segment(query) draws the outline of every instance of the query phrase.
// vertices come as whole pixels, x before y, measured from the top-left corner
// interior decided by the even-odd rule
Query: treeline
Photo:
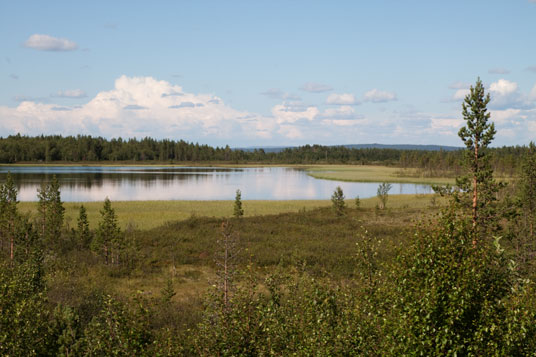
[[[256,149],[252,151],[234,150],[229,147],[214,147],[178,140],[156,140],[151,138],[137,139],[106,139],[101,137],[83,136],[45,136],[29,137],[18,135],[0,138],[0,163],[37,162],[49,163],[62,162],[150,162],[170,163],[203,162],[256,163],[283,164],[378,164],[421,169],[429,176],[449,174],[456,175],[461,172],[460,163],[463,151],[435,151],[363,148],[359,149],[336,146],[307,145],[294,148],[287,148],[279,152],[266,152],[262,149]],[[515,174],[519,168],[519,159],[528,151],[526,146],[488,148],[492,154],[492,166],[496,172],[509,175]]]

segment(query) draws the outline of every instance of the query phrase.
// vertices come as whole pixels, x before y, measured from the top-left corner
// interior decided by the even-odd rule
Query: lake
[[[122,166],[3,166],[0,170],[0,181],[4,182],[8,171],[10,171],[19,189],[19,201],[37,201],[37,190],[43,182],[50,181],[55,174],[60,183],[62,200],[67,202],[102,201],[107,197],[114,201],[149,200],[233,200],[237,189],[242,190],[242,200],[284,200],[329,199],[337,185],[341,186],[347,198],[366,198],[375,196],[379,183],[343,182],[311,178],[304,170],[281,167],[233,168],[210,167]],[[423,194],[432,192],[430,185],[393,183],[390,194]]]

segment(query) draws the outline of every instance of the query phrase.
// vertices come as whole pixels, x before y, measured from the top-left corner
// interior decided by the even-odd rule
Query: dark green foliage
[[[393,186],[389,183],[384,182],[380,184],[377,190],[377,196],[380,201],[379,208],[381,209],[385,209],[387,204],[388,194],[392,187]]]
[[[54,245],[60,245],[59,243],[64,220],[64,208],[61,200],[60,187],[59,183],[55,175],[49,183],[43,183],[40,189],[38,189],[38,219],[41,237],[49,249]]]
[[[86,208],[81,204],[79,212],[79,216],[77,220],[76,241],[78,246],[85,249],[89,248],[90,244],[92,240],[92,234],[89,228],[89,224],[87,214]]]
[[[101,217],[97,231],[91,245],[93,250],[97,252],[98,254],[103,256],[106,264],[119,264],[121,256],[125,248],[125,242],[124,237],[118,225],[114,209],[111,206],[111,201],[107,197],[104,202],[103,209],[100,211]]]
[[[332,207],[333,210],[337,216],[341,216],[344,215],[345,211],[345,200],[344,202],[345,197],[342,188],[339,186],[337,186],[334,192],[331,197]]]
[[[360,208],[361,202],[359,196],[356,196],[354,203],[355,203],[355,208],[358,209]]]
[[[243,216],[244,215],[244,211],[242,207],[241,195],[241,191],[238,189],[236,192],[236,194],[234,204],[233,216],[236,218],[239,218]]]

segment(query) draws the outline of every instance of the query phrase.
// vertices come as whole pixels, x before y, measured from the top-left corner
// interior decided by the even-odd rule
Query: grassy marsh
[[[125,229],[129,226],[136,229],[151,229],[172,221],[180,221],[188,219],[193,216],[221,218],[232,217],[234,201],[227,201],[112,201],[112,206],[115,210],[121,228]],[[306,211],[318,208],[331,206],[331,200],[296,200],[282,201],[244,200],[243,205],[245,217],[259,216]],[[79,209],[82,204],[86,207],[91,229],[96,228],[99,220],[103,202],[64,202],[65,212],[65,220],[71,227],[75,227]],[[434,195],[418,194],[420,195],[389,195],[387,206],[391,208],[424,208],[431,205]],[[37,202],[20,202],[18,206],[21,212],[35,215],[37,211]],[[374,208],[378,202],[378,198],[360,199],[362,208]],[[346,203],[348,207],[355,207],[354,198],[347,198]],[[439,197],[435,201],[440,202]]]

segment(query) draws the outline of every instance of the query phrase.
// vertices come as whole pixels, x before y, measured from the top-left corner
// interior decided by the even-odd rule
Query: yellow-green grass
[[[112,202],[112,206],[115,210],[121,228],[125,229],[129,226],[139,229],[150,229],[160,226],[169,221],[179,221],[187,219],[194,215],[199,216],[223,218],[232,216],[234,201],[118,201]],[[302,200],[274,201],[248,200],[243,202],[244,216],[260,216],[314,209],[331,205],[331,200]],[[100,212],[103,202],[65,202],[64,206],[66,210],[65,215],[66,222],[72,227],[76,226],[79,209],[82,204],[86,207],[91,228],[96,228],[100,219]],[[409,207],[414,208],[424,208],[431,204],[434,195],[389,195],[386,207],[399,208]],[[37,202],[20,202],[18,206],[21,212],[35,215],[37,211]],[[379,199],[375,198],[361,199],[361,207],[366,208],[376,207]],[[355,202],[352,198],[346,201],[347,206],[351,208],[355,207]]]
[[[407,183],[430,184],[452,184],[456,181],[451,177],[427,177],[418,169],[404,169],[396,167],[392,167],[371,165],[314,165],[307,168],[307,173],[314,178],[342,181],[363,182],[388,182]]]

